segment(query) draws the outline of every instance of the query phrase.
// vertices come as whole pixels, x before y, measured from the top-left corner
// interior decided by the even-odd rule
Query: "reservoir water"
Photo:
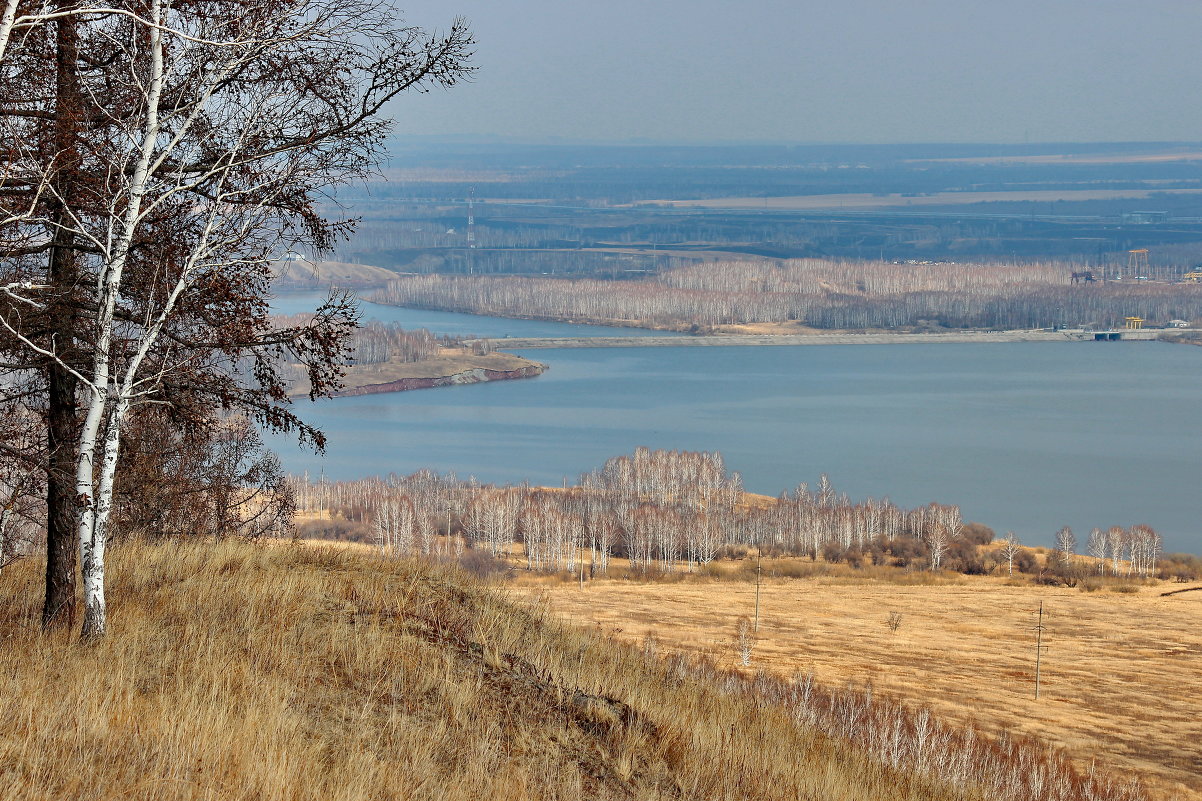
[[[499,318],[438,311],[395,307],[362,302],[361,307],[363,319],[397,323],[407,329],[425,328],[433,333],[464,337],[483,337],[501,339],[508,337],[572,337],[595,336],[611,337],[674,336],[672,332],[654,331],[635,328],[583,325],[535,320]],[[311,312],[325,299],[326,295],[315,293],[290,293],[277,296],[271,304],[274,313],[288,315]]]
[[[1196,490],[1202,462],[1198,429],[1202,399],[1202,348],[1151,342],[1043,343],[531,350],[522,354],[551,366],[535,379],[328,400],[299,411],[330,435],[328,452],[320,458],[278,438],[273,442],[289,470],[342,479],[428,468],[495,482],[558,484],[638,446],[721,451],[749,490],[773,495],[827,472],[838,489],[856,498],[887,496],[905,507],[934,501],[961,504],[965,518],[1017,533],[1026,543],[1049,544],[1057,528],[1070,524],[1082,542],[1091,527],[1147,523],[1165,536],[1168,550],[1202,551],[1202,494]],[[366,306],[366,314],[440,332],[524,336],[587,335],[577,326]]]

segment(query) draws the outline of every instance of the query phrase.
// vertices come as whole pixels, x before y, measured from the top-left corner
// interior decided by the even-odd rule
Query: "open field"
[[[945,718],[1036,735],[1065,747],[1085,767],[1093,759],[1142,774],[1159,798],[1202,799],[1202,626],[1202,591],[1161,598],[1160,593],[1184,585],[1164,584],[1130,593],[1009,585],[1001,578],[960,578],[944,584],[910,586],[830,577],[814,579],[766,579],[762,589],[760,632],[751,665],[783,674],[813,670],[818,681],[828,685],[871,683],[877,691],[928,706]],[[544,596],[552,609],[570,620],[594,625],[636,642],[652,632],[667,648],[712,654],[734,664],[733,639],[739,617],[754,615],[754,583],[700,580],[663,584],[597,579],[579,590],[574,584],[533,583],[517,591]],[[1036,609],[1044,601],[1046,626],[1041,701],[1033,701]],[[891,611],[903,616],[895,633],[886,624]]]
[[[918,195],[857,193],[824,194],[772,197],[732,197],[683,200],[659,200],[642,202],[634,205],[645,206],[651,205],[679,208],[801,210],[851,210],[890,209],[973,204],[995,202],[1070,202],[1127,199],[1145,199],[1154,194],[1181,195],[1196,195],[1202,192],[1197,189],[1173,189],[1147,188],[1143,189],[1097,189],[942,192]]]

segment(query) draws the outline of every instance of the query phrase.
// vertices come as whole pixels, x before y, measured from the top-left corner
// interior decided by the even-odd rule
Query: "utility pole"
[[[585,583],[585,567],[583,557],[583,544],[584,530],[582,526],[579,532],[579,538],[573,537],[573,546],[576,552],[578,564],[579,582],[579,589],[583,591]]]
[[[469,274],[474,275],[474,265],[475,259],[474,252],[476,248],[474,205],[474,187],[472,187],[468,198],[467,225],[466,242],[468,249],[466,256],[468,264]]]
[[[467,231],[466,240],[469,249],[476,249],[474,205],[474,187],[471,187],[468,202]]]
[[[324,466],[324,462],[321,468],[319,490],[319,501],[318,518],[320,519],[324,517],[325,505],[325,489]]]
[[[1035,685],[1035,698],[1037,701],[1040,697],[1041,667],[1041,660],[1042,652],[1046,647],[1042,645],[1042,635],[1045,628],[1042,623],[1043,613],[1043,601],[1041,601],[1038,612],[1038,623],[1035,629],[1037,633],[1036,658]]]
[[[754,619],[753,631],[758,633],[758,626],[760,614],[760,598],[762,571],[761,557],[757,555],[756,582],[755,614]]]

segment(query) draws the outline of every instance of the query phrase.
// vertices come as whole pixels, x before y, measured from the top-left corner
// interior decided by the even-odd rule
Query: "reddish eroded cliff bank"
[[[495,370],[483,368],[474,368],[450,375],[438,377],[414,377],[402,378],[388,382],[349,387],[336,395],[342,397],[404,391],[427,388],[536,377],[546,370],[545,364],[532,364],[528,366],[511,370]]]

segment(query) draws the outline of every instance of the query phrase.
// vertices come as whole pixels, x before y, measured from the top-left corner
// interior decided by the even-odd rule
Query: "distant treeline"
[[[407,363],[422,361],[436,356],[440,347],[464,347],[463,338],[446,335],[436,335],[424,328],[407,330],[395,323],[375,321],[367,321],[357,329],[352,340],[351,363],[360,365],[377,364],[389,361]],[[299,314],[286,317],[280,316],[273,318],[279,325],[300,326],[312,319],[313,314]]]
[[[300,512],[334,512],[352,526],[340,535],[370,541],[396,554],[431,555],[472,546],[500,556],[519,544],[530,569],[574,572],[586,558],[591,570],[606,572],[611,557],[627,558],[636,570],[672,571],[707,564],[730,546],[752,546],[783,553],[816,555],[830,541],[844,548],[864,547],[876,539],[917,538],[937,528],[949,540],[959,535],[963,528],[958,507],[934,504],[906,511],[885,500],[854,504],[822,478],[813,492],[804,485],[778,499],[749,502],[737,473],[728,473],[720,454],[639,449],[632,455],[612,458],[599,470],[581,476],[579,486],[567,489],[486,486],[424,471],[409,476],[315,485],[305,478],[299,481],[296,491]]]
[[[753,548],[762,555],[799,556],[858,566],[881,565],[920,569],[946,569],[975,575],[998,571],[1036,573],[1048,568],[1066,579],[1104,571],[1116,575],[1155,575],[1161,538],[1147,526],[1093,532],[1088,550],[1100,563],[1083,568],[1073,560],[1075,540],[1065,528],[1057,536],[1059,557],[1043,565],[1010,534],[999,547],[988,548],[995,533],[984,525],[963,522],[958,506],[933,503],[912,509],[901,508],[886,499],[855,502],[835,490],[824,475],[813,488],[803,484],[775,499],[745,494],[738,474],[727,472],[721,454],[639,449],[632,454],[611,459],[599,470],[587,473],[572,488],[496,487],[422,470],[410,476],[315,484],[308,476],[294,480],[297,509],[311,520],[302,524],[303,535],[369,542],[394,555],[461,556],[468,548],[498,556],[517,554],[535,571],[606,574],[613,558],[626,558],[635,573],[695,570],[721,557],[743,555]]]
[[[951,328],[1033,328],[1063,325],[1120,326],[1127,316],[1141,316],[1151,324],[1202,318],[1202,284],[1127,280],[1072,283],[1074,264],[1057,262],[1017,264],[906,263],[803,259],[778,262],[714,262],[683,266],[644,280],[617,282],[547,278],[426,275],[403,277],[371,296],[377,302],[499,316],[514,316],[582,321],[630,320],[683,329],[745,323],[794,321],[822,329],[848,329],[941,326]]]

